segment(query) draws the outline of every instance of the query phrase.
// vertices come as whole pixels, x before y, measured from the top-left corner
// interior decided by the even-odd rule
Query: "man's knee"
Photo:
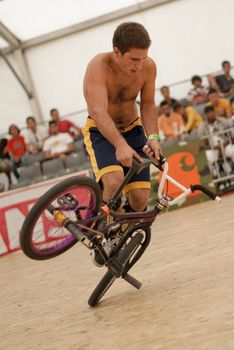
[[[119,186],[122,181],[124,177],[124,174],[120,171],[115,171],[117,172],[113,172],[106,174],[104,174],[101,179],[103,184],[104,192],[105,193],[109,196],[113,195]]]
[[[150,190],[148,189],[136,189],[129,191],[128,195],[129,201],[129,203],[131,207],[134,211],[143,211],[146,209],[148,202]]]

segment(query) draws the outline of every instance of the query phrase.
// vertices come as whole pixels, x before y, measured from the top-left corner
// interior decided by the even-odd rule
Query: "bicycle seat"
[[[137,159],[133,158],[132,164],[132,168],[138,173],[139,173],[145,168],[150,166],[151,162],[149,159],[143,158],[142,157],[143,161],[144,162],[139,162]]]

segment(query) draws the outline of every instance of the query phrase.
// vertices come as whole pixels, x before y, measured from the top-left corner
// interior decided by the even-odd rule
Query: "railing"
[[[192,75],[190,78],[186,79],[176,82],[172,83],[164,84],[157,86],[156,91],[156,99],[157,103],[161,103],[159,102],[164,99],[163,98],[160,92],[160,86],[165,85],[169,86],[171,94],[171,96],[177,99],[182,99],[187,98],[187,97],[189,90],[191,90],[192,86],[191,81]],[[208,86],[209,82],[207,78],[209,75],[214,76],[216,76],[223,73],[222,69],[218,71],[215,71],[210,73],[202,74],[200,76],[199,72],[194,72],[193,76],[194,75],[197,74],[201,77],[203,81],[203,85]],[[231,66],[231,75],[234,76],[234,66]]]
[[[185,79],[177,82],[166,84],[162,84],[164,85],[168,85],[171,90],[171,96],[172,96],[179,99],[186,98],[188,92],[191,88],[191,78],[187,79]],[[61,119],[70,119],[76,124],[79,126],[83,126],[86,118],[88,114],[87,109],[81,109],[61,116]],[[163,98],[160,94],[160,87],[159,85],[156,89],[156,100],[158,104]],[[220,74],[224,72],[220,71],[216,71],[214,72],[201,75],[200,74],[201,78],[205,78],[209,75],[217,76],[215,75]],[[4,133],[0,133],[0,138],[7,137],[8,137],[8,135],[7,131]],[[231,69],[231,74],[234,75],[234,66],[232,66]],[[44,124],[48,124],[49,120],[45,120]],[[21,128],[22,132],[25,128],[26,130],[26,125],[25,127]],[[11,122],[9,122],[10,126]]]
[[[234,180],[234,127],[230,127],[232,128],[225,129],[221,131],[214,132],[202,137],[202,139],[207,140],[209,144],[210,149],[214,155],[214,160],[213,164],[209,164],[210,166],[211,174],[213,177],[213,183],[219,183],[224,182],[230,180],[230,181]],[[215,148],[214,138],[219,136],[222,140],[218,143],[220,151],[220,156],[217,155],[217,148]],[[229,151],[227,156],[227,146]]]

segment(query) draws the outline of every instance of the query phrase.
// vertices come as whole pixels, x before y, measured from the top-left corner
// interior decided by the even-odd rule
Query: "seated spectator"
[[[12,137],[9,141],[8,139],[7,145],[4,151],[4,153],[9,153],[12,160],[12,171],[16,177],[18,180],[19,178],[19,174],[17,170],[17,168],[21,166],[21,160],[26,151],[26,146],[25,142],[24,137],[20,135],[20,130],[17,125],[12,124],[9,128],[9,133]]]
[[[232,97],[230,101],[231,107],[231,115],[233,119],[234,117],[234,97],[233,98]]]
[[[191,78],[191,82],[194,87],[190,90],[188,94],[188,98],[189,102],[193,105],[207,102],[208,98],[207,99],[208,90],[209,88],[202,85],[202,79],[200,76],[196,75],[195,75]]]
[[[212,88],[210,88],[208,94],[208,99],[209,101],[207,105],[210,105],[214,107],[215,112],[217,115],[222,117],[229,118],[231,117],[231,109],[229,101],[225,99],[219,97],[219,95],[218,91]]]
[[[52,120],[58,123],[58,131],[62,133],[64,132],[68,133],[72,136],[73,140],[77,139],[81,134],[81,129],[72,122],[66,119],[62,120],[60,118],[58,109],[54,108],[50,110],[50,115]]]
[[[63,159],[65,158],[65,155],[71,153],[73,150],[73,140],[71,136],[67,133],[60,133],[58,130],[58,126],[56,122],[54,121],[50,121],[49,124],[49,132],[50,136],[45,140],[43,148],[44,154],[46,159],[60,158]]]
[[[183,119],[185,124],[184,128],[184,132],[186,133],[190,133],[198,128],[201,123],[202,125],[203,120],[199,113],[192,107],[191,106],[185,107],[178,103],[176,103],[173,108],[174,112],[180,114]]]
[[[234,128],[234,97],[230,100],[231,108],[231,114],[232,116],[230,122],[230,127]],[[233,143],[234,143],[234,129],[231,133],[231,135]]]
[[[6,138],[2,138],[1,140],[0,138],[0,173],[5,173],[5,176],[6,174],[8,181],[10,187],[12,183],[11,178],[11,163],[9,154],[6,151],[4,154],[4,151],[7,145],[7,140]]]
[[[170,96],[170,91],[168,86],[164,86],[160,88],[160,91],[162,95],[164,98],[165,99],[161,102],[166,102],[168,103],[170,107],[174,107],[172,106],[178,101]]]
[[[222,66],[224,73],[215,77],[212,76],[208,76],[211,86],[221,92],[224,97],[226,97],[230,96],[234,94],[234,80],[230,73],[231,69],[231,65],[229,61],[224,61],[222,62]]]
[[[206,152],[208,163],[212,174],[214,174],[213,170],[213,166],[215,162],[216,162],[224,156],[230,159],[234,162],[234,145],[230,143],[227,133],[223,133],[219,134],[219,133],[230,127],[230,120],[217,116],[216,112],[214,107],[210,105],[211,106],[206,106],[204,111],[206,116],[206,121],[200,125],[198,129],[198,133],[199,137],[209,136],[207,145],[209,149]]]
[[[48,133],[45,127],[41,125],[37,125],[36,119],[34,117],[30,116],[26,118],[27,129],[24,134],[24,136],[26,144],[27,151],[32,154],[36,154],[42,150],[45,139],[48,137]]]
[[[160,107],[163,113],[159,116],[158,120],[159,134],[160,138],[162,141],[164,140],[176,138],[181,138],[182,135],[184,130],[184,122],[182,116],[177,113],[173,113],[171,108],[169,104],[165,101],[160,103]]]

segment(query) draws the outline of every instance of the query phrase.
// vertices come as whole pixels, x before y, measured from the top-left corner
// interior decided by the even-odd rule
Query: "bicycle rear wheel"
[[[88,304],[92,307],[96,305],[108,290],[114,282],[117,277],[109,270],[108,270],[99,283],[93,292],[88,300]],[[130,242],[125,245],[123,250],[121,251],[120,252],[117,258],[119,262],[123,265],[123,267],[126,265],[131,258],[138,247],[141,243],[143,239],[143,235],[141,233],[137,233],[136,235],[131,238]]]
[[[59,224],[47,208],[50,206],[58,210],[68,218],[75,223],[79,219],[86,219],[91,217],[97,215],[100,206],[102,194],[99,186],[92,178],[75,176],[67,179],[57,184],[40,197],[27,216],[23,224],[20,234],[20,244],[23,251],[28,257],[37,260],[46,260],[58,256],[73,246],[78,241],[67,229]],[[65,199],[67,205],[61,205],[63,204]]]

